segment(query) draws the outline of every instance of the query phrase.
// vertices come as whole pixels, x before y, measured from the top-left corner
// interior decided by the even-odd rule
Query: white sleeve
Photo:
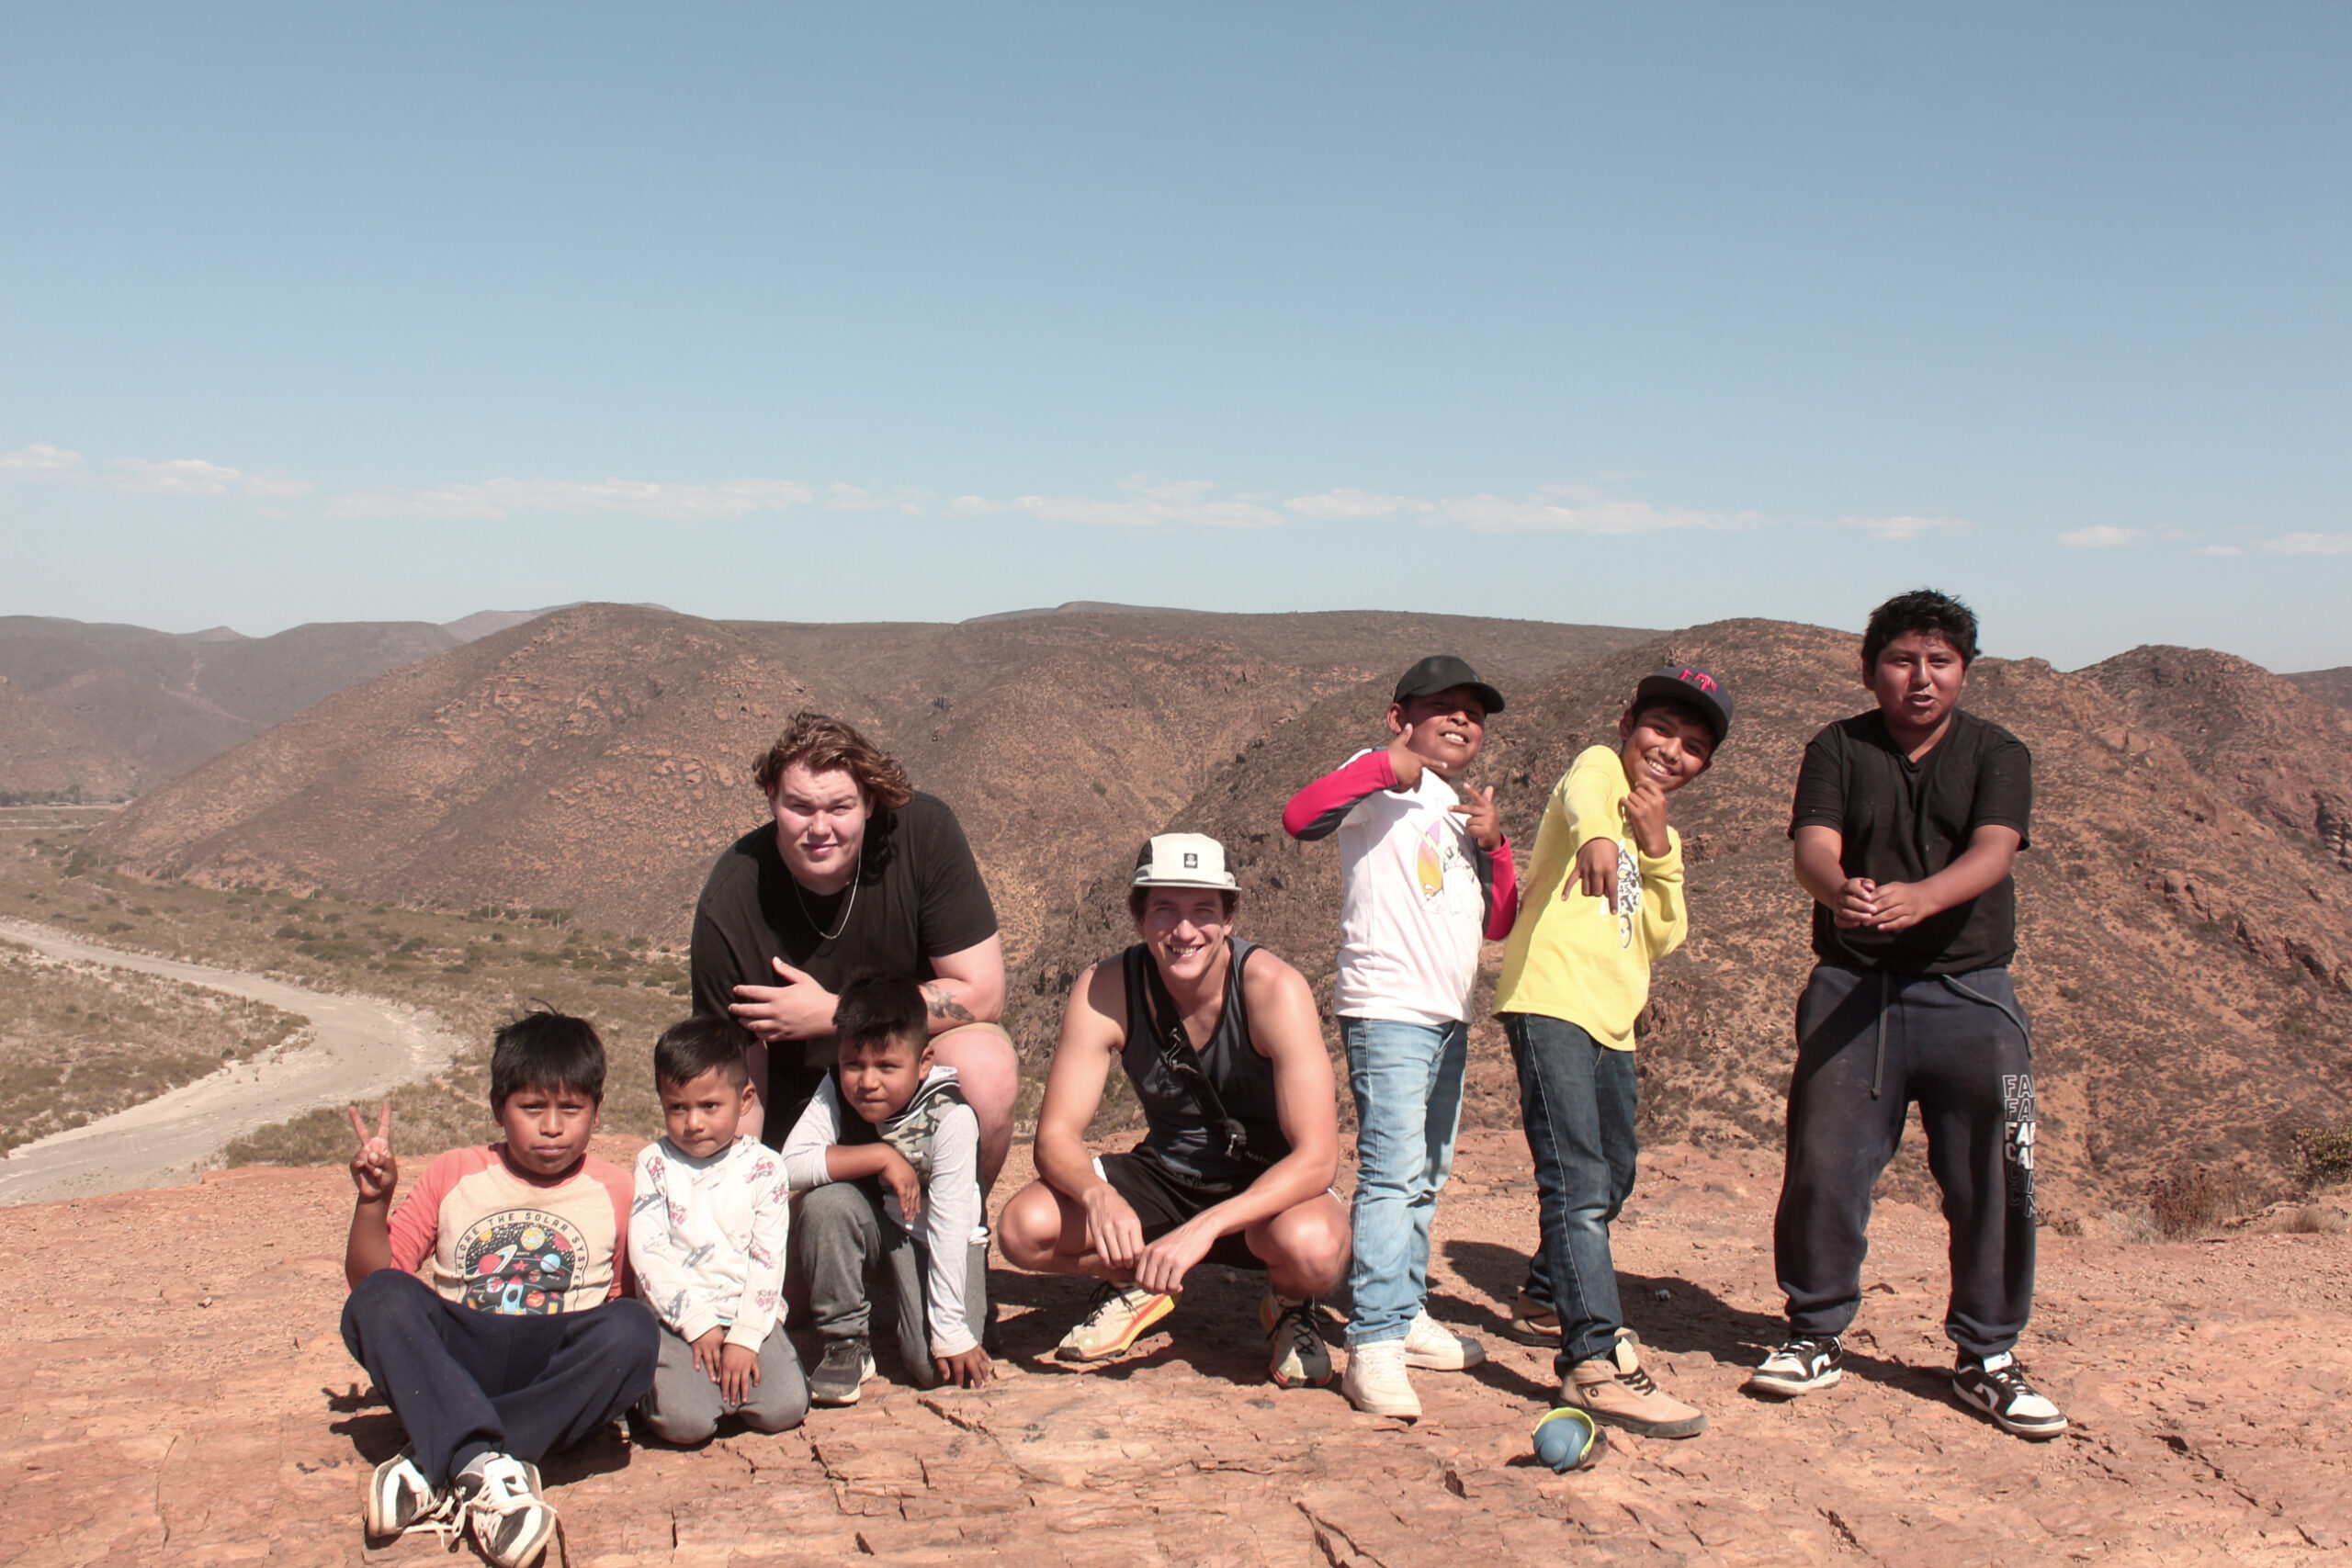
[[[728,1336],[729,1341],[757,1351],[764,1343],[778,1316],[788,1242],[789,1192],[782,1157],[755,1144],[756,1154],[741,1156],[738,1174],[746,1189],[752,1214],[743,1287]]]
[[[965,1304],[969,1250],[982,1222],[982,1202],[978,1184],[978,1131],[976,1114],[967,1105],[958,1105],[941,1117],[933,1135],[930,1176],[924,1190],[924,1237],[929,1257],[926,1292],[932,1348],[934,1356],[963,1354],[978,1343],[967,1322]]]
[[[690,1341],[718,1325],[718,1315],[709,1292],[680,1253],[666,1182],[671,1169],[657,1142],[641,1150],[637,1161],[628,1235],[629,1259],[641,1296],[671,1331]]]
[[[827,1150],[840,1140],[840,1106],[832,1077],[828,1075],[796,1122],[782,1149],[786,1181],[790,1190],[797,1192],[831,1182],[827,1168]]]

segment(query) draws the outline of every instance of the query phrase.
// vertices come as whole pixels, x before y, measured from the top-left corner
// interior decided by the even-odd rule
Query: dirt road
[[[241,1063],[112,1116],[17,1147],[0,1165],[0,1206],[191,1182],[233,1138],[317,1107],[379,1098],[397,1085],[423,1077],[449,1060],[458,1045],[426,1013],[365,998],[317,992],[254,975],[106,948],[51,929],[1,919],[0,935],[55,958],[139,971],[252,998],[310,1020],[309,1043]]]

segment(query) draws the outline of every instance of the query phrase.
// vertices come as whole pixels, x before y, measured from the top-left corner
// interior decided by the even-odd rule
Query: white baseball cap
[[[1150,838],[1138,856],[1132,883],[1135,887],[1169,886],[1238,891],[1238,881],[1227,869],[1223,845],[1211,836],[1194,833],[1168,833]]]

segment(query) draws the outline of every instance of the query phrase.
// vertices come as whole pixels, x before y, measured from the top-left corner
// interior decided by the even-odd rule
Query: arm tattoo
[[[973,1014],[961,1004],[944,984],[927,983],[919,987],[926,999],[930,1017],[936,1020],[947,1020],[958,1023],[971,1023],[977,1021]]]

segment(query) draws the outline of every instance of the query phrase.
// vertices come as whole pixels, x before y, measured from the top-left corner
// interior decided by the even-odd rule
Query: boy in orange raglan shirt
[[[373,1472],[363,1504],[369,1536],[468,1529],[495,1568],[519,1568],[540,1560],[556,1529],[555,1512],[540,1495],[536,1461],[598,1431],[642,1398],[653,1381],[659,1326],[645,1303],[628,1295],[626,1238],[634,1190],[630,1173],[589,1156],[606,1069],[602,1043],[587,1021],[542,1009],[506,1024],[493,1036],[490,1100],[504,1141],[442,1154],[395,1212],[398,1166],[390,1147],[389,1102],[372,1136],[351,1111],[361,1145],[349,1166],[357,1194],[345,1259],[351,1291],[341,1322],[344,1342],[392,1406],[412,1445]],[[431,1285],[415,1275],[429,1260]]]

